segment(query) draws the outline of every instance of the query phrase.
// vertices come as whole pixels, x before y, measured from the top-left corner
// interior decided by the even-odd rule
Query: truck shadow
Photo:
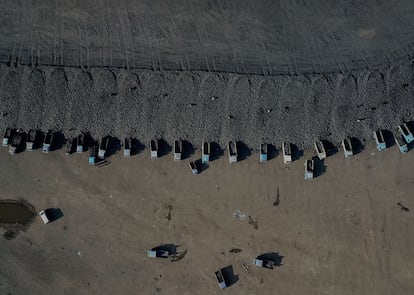
[[[336,146],[331,142],[327,140],[323,140],[321,141],[325,148],[326,154],[327,157],[335,155],[337,152],[338,154],[338,147]]]
[[[359,139],[355,137],[350,138],[353,150],[353,154],[356,155],[360,153],[364,150],[364,146],[360,139]]]
[[[233,268],[232,265],[229,265],[221,269],[222,274],[228,288],[229,287],[233,285],[239,280],[239,276],[234,274]]]
[[[279,153],[279,152],[276,146],[272,144],[268,144],[267,146],[268,150],[268,160],[271,160],[277,157]]]
[[[258,256],[257,259],[263,260],[267,260],[272,261],[276,264],[275,265],[279,267],[283,265],[282,262],[284,256],[279,255],[279,253],[277,252],[267,252],[269,253],[265,253]]]
[[[236,143],[238,152],[238,157],[237,161],[242,161],[246,159],[251,156],[251,150],[246,144],[241,141],[237,141]]]
[[[211,150],[210,161],[212,161],[216,160],[220,157],[224,155],[224,151],[219,144],[215,142],[211,142]]]
[[[63,217],[64,215],[60,208],[49,208],[44,210],[47,217],[50,222],[50,223],[55,221]]]

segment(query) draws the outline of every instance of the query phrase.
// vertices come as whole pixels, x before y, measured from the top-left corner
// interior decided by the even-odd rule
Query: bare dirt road
[[[412,151],[402,156],[395,147],[379,154],[371,144],[360,154],[346,160],[340,153],[325,160],[326,173],[310,181],[303,180],[303,157],[289,166],[284,165],[280,156],[260,165],[256,154],[232,166],[224,156],[210,163],[210,167],[197,176],[192,175],[186,161],[173,163],[172,154],[150,162],[148,150],[127,160],[118,154],[110,158],[111,164],[100,168],[87,166],[87,154],[66,157],[61,150],[45,155],[38,151],[10,156],[2,149],[0,155],[0,197],[5,198],[25,198],[39,210],[50,207],[61,208],[64,217],[46,226],[38,217],[26,232],[21,232],[12,240],[0,238],[0,294],[221,294],[214,275],[218,268],[231,265],[239,280],[227,290],[227,294],[274,294],[276,289],[284,294],[410,294],[413,287],[414,238],[412,234],[414,202],[412,196],[414,185],[411,171],[414,160]],[[146,250],[161,243],[175,243],[181,253],[188,250],[182,260],[175,262],[147,258]],[[265,252],[277,252],[283,257],[281,266],[271,270],[251,267],[248,273],[241,268],[243,263],[250,265],[253,258]],[[246,215],[244,220],[235,219],[233,214],[238,210]],[[401,211],[397,201],[409,208],[409,212]],[[229,253],[232,248],[242,249],[240,253]]]

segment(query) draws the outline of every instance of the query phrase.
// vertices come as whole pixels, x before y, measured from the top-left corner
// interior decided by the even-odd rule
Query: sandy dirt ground
[[[38,216],[28,230],[20,233],[12,240],[0,239],[0,294],[221,294],[213,272],[231,264],[238,281],[226,290],[226,294],[381,294],[410,294],[414,287],[414,238],[412,234],[414,224],[413,175],[414,153],[400,154],[395,146],[379,154],[371,144],[361,153],[346,160],[341,152],[325,160],[325,174],[310,181],[303,180],[303,160],[313,154],[307,152],[304,157],[288,166],[284,165],[280,155],[266,163],[259,164],[257,154],[231,166],[223,155],[199,175],[192,175],[187,165],[188,160],[173,162],[172,153],[151,162],[148,150],[128,159],[117,153],[110,158],[110,164],[99,168],[88,166],[86,154],[67,156],[61,150],[45,155],[39,151],[27,152],[10,157],[3,148],[0,154],[0,198],[25,198],[39,210],[50,207],[60,208],[65,216],[45,226]],[[180,253],[187,251],[182,260],[175,262],[146,258],[147,250],[162,243],[175,243]],[[271,270],[251,267],[247,273],[242,268],[243,263],[250,265],[253,258],[265,252],[278,252],[283,258],[281,266]],[[238,210],[247,215],[244,220],[236,219],[233,214]],[[408,212],[401,211],[398,201],[412,210]],[[242,249],[240,253],[229,253],[232,248]],[[191,158],[200,158],[198,150]]]
[[[0,10],[5,12],[0,20],[0,61],[12,64],[30,64],[84,67],[112,67],[166,70],[197,70],[217,72],[245,73],[265,75],[338,72],[345,72],[357,69],[373,68],[412,56],[414,33],[414,2],[410,0],[357,0],[334,2],[323,0],[304,1],[300,0],[286,0],[276,1],[266,0],[248,1],[184,0],[166,1],[160,0],[88,1],[44,0],[22,1],[7,0],[0,3]]]

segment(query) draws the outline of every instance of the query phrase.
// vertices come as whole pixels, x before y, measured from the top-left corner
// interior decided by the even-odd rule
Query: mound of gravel
[[[197,72],[112,69],[91,69],[87,71],[82,69],[58,67],[0,66],[0,128],[15,127],[26,129],[37,128],[43,130],[54,129],[68,135],[89,131],[96,138],[107,135],[121,138],[131,135],[146,145],[152,138],[162,138],[170,143],[179,138],[187,140],[199,148],[202,141],[215,141],[225,147],[227,140],[239,140],[254,149],[262,142],[272,143],[279,146],[283,140],[294,143],[301,147],[309,147],[316,139],[325,139],[337,143],[345,136],[354,136],[361,139],[370,138],[375,129],[380,128],[392,130],[404,120],[408,121],[414,118],[414,96],[413,69],[411,63],[400,63],[390,67],[385,67],[377,71],[355,71],[344,74],[259,76]]]

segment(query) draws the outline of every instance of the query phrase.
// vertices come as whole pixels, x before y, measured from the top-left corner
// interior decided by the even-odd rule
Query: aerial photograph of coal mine
[[[3,0],[0,7],[0,295],[81,295],[85,294],[194,295],[226,294],[249,295],[356,295],[414,295],[414,0]]]

